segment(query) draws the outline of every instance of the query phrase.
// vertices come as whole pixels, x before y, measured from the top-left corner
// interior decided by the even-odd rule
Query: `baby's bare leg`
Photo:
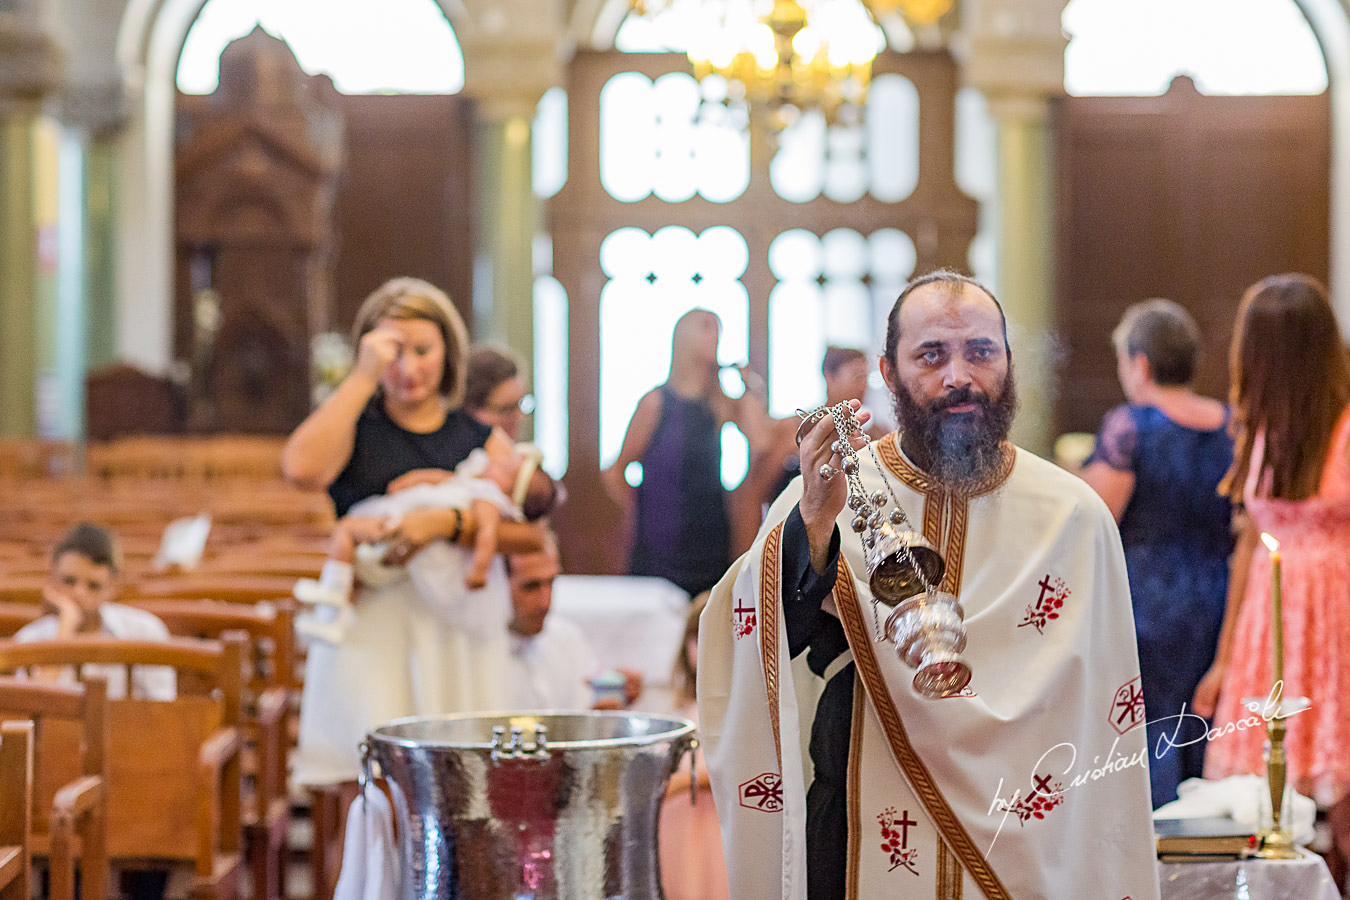
[[[493,504],[484,500],[474,500],[471,507],[477,524],[471,564],[466,583],[469,588],[474,589],[482,588],[486,583],[487,574],[492,558],[497,550],[497,538],[501,517],[499,509]]]
[[[351,563],[354,559],[354,553],[356,542],[352,533],[352,524],[348,518],[342,518],[335,525],[329,543],[329,558],[340,562]]]

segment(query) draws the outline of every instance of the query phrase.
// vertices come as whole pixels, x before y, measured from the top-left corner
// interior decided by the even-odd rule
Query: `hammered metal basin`
[[[369,733],[366,750],[373,774],[386,776],[397,807],[404,898],[442,900],[663,900],[657,850],[658,818],[670,774],[695,743],[693,724],[684,719],[622,712],[558,713],[543,711],[399,719]],[[535,739],[540,725],[545,729],[543,747]]]

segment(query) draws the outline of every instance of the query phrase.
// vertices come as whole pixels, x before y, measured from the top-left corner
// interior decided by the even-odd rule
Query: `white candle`
[[[1272,588],[1271,586],[1273,662],[1274,668],[1274,681],[1283,694],[1283,659],[1284,653],[1282,619],[1282,555],[1278,541],[1267,533],[1262,533],[1261,538],[1267,547],[1270,553]]]

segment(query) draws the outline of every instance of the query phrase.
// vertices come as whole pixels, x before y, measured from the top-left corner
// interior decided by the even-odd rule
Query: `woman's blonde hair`
[[[462,406],[466,380],[468,340],[466,326],[446,293],[428,282],[416,278],[402,277],[387,281],[366,298],[356,315],[353,327],[353,346],[358,347],[362,337],[375,328],[381,319],[430,321],[438,326],[445,348],[444,367],[438,390],[452,410]]]

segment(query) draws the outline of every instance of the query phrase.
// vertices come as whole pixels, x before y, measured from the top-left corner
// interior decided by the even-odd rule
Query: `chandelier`
[[[886,16],[898,14],[911,26],[932,25],[953,6],[953,0],[634,0],[635,11],[650,18],[667,17],[680,20],[687,37],[687,54],[698,80],[715,73],[727,81],[727,102],[745,104],[753,120],[764,123],[774,133],[790,126],[805,113],[818,110],[828,123],[861,123],[874,58],[887,44],[879,23]]]

